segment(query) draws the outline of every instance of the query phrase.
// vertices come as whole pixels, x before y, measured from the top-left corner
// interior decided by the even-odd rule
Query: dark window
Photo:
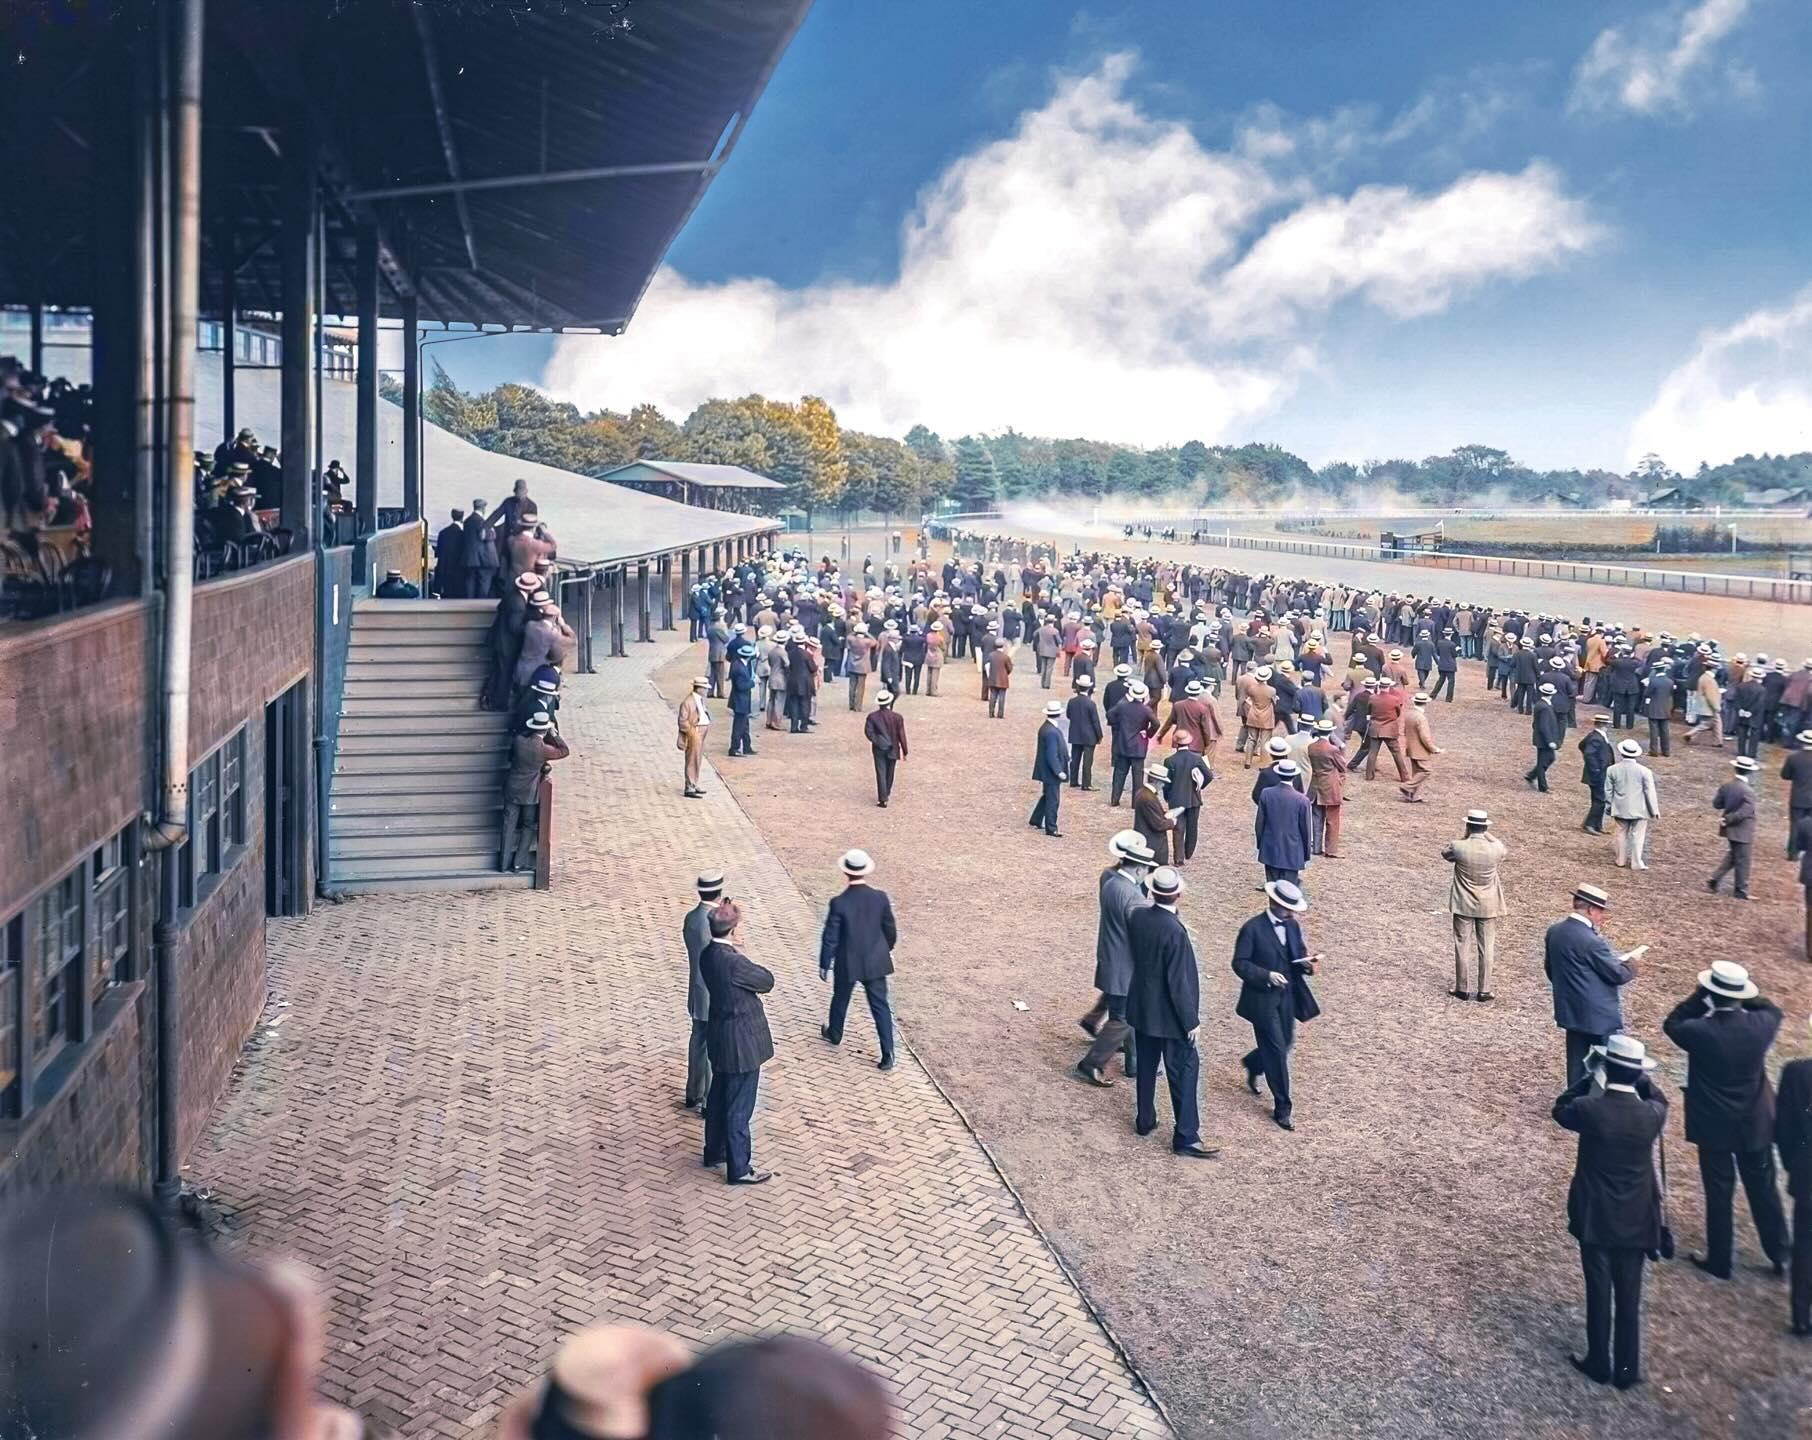
[[[204,759],[191,773],[190,788],[191,831],[189,841],[194,883],[198,891],[203,879],[221,869],[222,844],[220,829],[220,751]]]
[[[23,916],[0,923],[0,1115],[16,1114],[19,1059],[19,1035],[17,1023],[21,975]]]
[[[80,964],[84,949],[83,923],[84,873],[79,867],[34,902],[37,968],[34,991],[33,1050],[35,1069],[40,1069],[72,1038],[79,1008]]]
[[[228,741],[221,751],[221,807],[224,842],[228,848],[245,844],[246,821],[244,787],[246,744],[246,732],[241,728]]]
[[[107,987],[130,980],[131,922],[130,868],[128,864],[127,833],[123,831],[96,850],[92,859],[92,909],[94,930],[89,995],[97,1000]]]
[[[196,765],[190,772],[189,809],[189,832],[177,855],[180,883],[179,908],[191,909],[204,896],[205,882],[226,870],[236,848],[246,843],[247,815],[245,787],[247,744],[243,726],[221,746]]]

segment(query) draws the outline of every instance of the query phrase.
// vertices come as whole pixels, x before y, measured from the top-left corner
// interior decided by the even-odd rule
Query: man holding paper
[[[1583,883],[1574,889],[1572,913],[1549,927],[1544,938],[1544,968],[1553,990],[1555,1024],[1566,1032],[1567,1082],[1570,1088],[1582,1078],[1586,1054],[1623,1028],[1619,989],[1636,979],[1635,963],[1649,948],[1645,945],[1621,955],[1613,951],[1598,929],[1610,903],[1604,890]]]
[[[1273,1096],[1275,1124],[1287,1131],[1293,1131],[1289,1054],[1294,1042],[1296,1024],[1315,1018],[1321,1012],[1307,982],[1321,956],[1307,952],[1298,918],[1309,906],[1299,886],[1287,879],[1266,882],[1267,910],[1243,923],[1236,939],[1231,968],[1243,983],[1235,1014],[1251,1023],[1257,1045],[1242,1058],[1248,1089],[1258,1095],[1261,1073]],[[1267,794],[1289,791],[1289,787],[1276,787]]]

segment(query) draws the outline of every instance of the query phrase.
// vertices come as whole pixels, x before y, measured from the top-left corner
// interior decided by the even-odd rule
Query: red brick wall
[[[243,721],[257,723],[252,747],[262,750],[262,707],[312,667],[315,621],[314,556],[306,553],[272,565],[204,584],[196,589],[193,612],[190,724],[191,757],[203,756]]]
[[[404,578],[420,586],[424,580],[425,534],[423,525],[418,522],[377,532],[365,541],[365,555],[372,588],[382,583],[389,568],[402,571]]]
[[[66,872],[79,857],[125,826],[147,803],[147,644],[155,637],[152,603],[132,601],[106,605],[60,620],[0,629],[0,741],[4,749],[5,824],[0,825],[0,920],[15,913],[29,897]]]

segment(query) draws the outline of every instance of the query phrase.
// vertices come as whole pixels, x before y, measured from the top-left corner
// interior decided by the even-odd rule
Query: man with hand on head
[[[761,996],[774,988],[773,972],[749,960],[734,943],[743,912],[734,902],[725,900],[713,907],[708,918],[711,940],[700,958],[700,972],[710,997],[707,1043],[713,1074],[707,1101],[703,1162],[707,1168],[725,1163],[727,1183],[755,1185],[771,1179],[771,1173],[753,1168],[750,1124],[756,1101],[760,1067],[773,1057],[774,1049]]]
[[[1199,973],[1191,939],[1176,910],[1184,882],[1174,869],[1164,865],[1154,872],[1150,882],[1151,906],[1135,909],[1126,922],[1133,969],[1126,1017],[1135,1034],[1137,1064],[1135,1129],[1141,1137],[1156,1129],[1155,1084],[1160,1062],[1165,1072],[1173,1110],[1172,1152],[1187,1158],[1214,1158],[1220,1150],[1201,1143],[1198,1116],[1199,1059],[1196,1043],[1199,1027]]]
[[[687,1004],[691,1027],[683,1108],[694,1109],[704,1106],[711,1085],[712,1073],[707,1040],[707,1024],[710,1012],[709,993],[700,970],[701,957],[711,941],[708,916],[722,897],[724,882],[721,872],[709,871],[699,875],[696,884],[699,903],[687,912],[682,927],[682,938],[687,953],[689,970]]]
[[[897,928],[888,895],[869,884],[875,864],[865,850],[853,849],[841,856],[840,867],[847,881],[845,890],[830,902],[821,939],[819,966],[821,981],[835,977],[828,1021],[821,1029],[822,1037],[834,1046],[841,1043],[849,1003],[857,984],[863,987],[881,1048],[878,1068],[885,1072],[894,1069],[894,1034],[887,979],[894,969],[890,951],[897,943]]]

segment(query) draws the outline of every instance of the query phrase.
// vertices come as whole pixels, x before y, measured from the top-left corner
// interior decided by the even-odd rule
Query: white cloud
[[[1686,110],[1690,98],[1689,89],[1697,74],[1712,62],[1716,48],[1746,16],[1752,0],[1700,0],[1696,5],[1654,13],[1628,28],[1610,27],[1601,32],[1577,69],[1572,100],[1573,109],[1624,109],[1643,115]],[[1737,93],[1753,93],[1754,76],[1733,66],[1726,77]]]
[[[882,284],[830,282],[789,290],[760,277],[703,285],[663,269],[625,338],[564,340],[556,347],[544,383],[585,408],[650,400],[679,415],[710,395],[822,393],[846,425],[898,434],[920,420],[948,434],[1006,428],[1149,443],[1232,438],[1279,405],[1316,357],[1316,342],[1333,308],[1351,301],[1399,318],[1438,311],[1478,285],[1552,268],[1597,240],[1598,228],[1549,166],[1469,175],[1434,193],[1371,185],[1345,195],[1321,193],[1279,142],[1237,140],[1229,150],[1206,149],[1184,125],[1152,118],[1126,95],[1134,58],[1121,53],[1088,73],[1060,78],[1048,103],[1021,116],[1013,133],[958,159],[922,195],[905,225],[899,276]]]
[[[1665,378],[1652,404],[1631,427],[1629,459],[1653,451],[1679,469],[1690,470],[1702,461],[1717,465],[1745,453],[1795,453],[1812,450],[1812,285],[1780,308],[1756,310],[1730,327],[1702,335],[1694,354]]]

